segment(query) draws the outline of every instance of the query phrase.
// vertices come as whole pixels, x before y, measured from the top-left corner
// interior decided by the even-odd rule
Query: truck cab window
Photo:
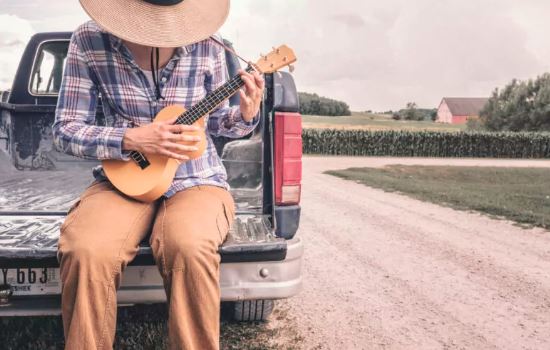
[[[41,45],[37,53],[32,72],[30,84],[30,93],[37,95],[47,95],[58,94],[60,88],[63,75],[64,65],[68,49],[68,41],[56,41],[54,42],[46,42]]]

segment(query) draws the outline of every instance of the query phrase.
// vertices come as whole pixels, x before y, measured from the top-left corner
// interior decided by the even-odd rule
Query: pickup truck
[[[93,180],[91,169],[99,164],[94,161],[82,160],[58,152],[53,145],[51,127],[53,120],[71,32],[37,33],[30,40],[22,56],[11,90],[0,92],[0,316],[60,315],[60,281],[56,252],[60,226],[68,210],[79,195]],[[216,148],[227,170],[229,183],[236,203],[237,214],[227,239],[219,250],[222,259],[220,282],[224,310],[230,309],[236,321],[264,321],[273,310],[274,300],[291,297],[299,292],[302,283],[301,272],[303,245],[296,233],[299,225],[302,157],[301,120],[297,90],[292,76],[284,71],[266,75],[266,90],[261,112],[261,122],[253,133],[241,139],[215,138]],[[124,272],[122,285],[118,292],[119,305],[149,304],[166,302],[163,285],[146,239],[142,243],[137,256]],[[229,76],[235,75],[240,62],[229,52],[227,58]],[[97,125],[108,125],[109,120],[104,116],[100,100],[97,115]],[[238,97],[232,97],[231,104],[238,104]]]

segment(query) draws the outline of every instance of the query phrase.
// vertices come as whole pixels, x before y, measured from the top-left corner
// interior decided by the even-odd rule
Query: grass
[[[511,220],[528,227],[536,226],[550,229],[550,169],[521,168],[473,167],[426,166],[411,166],[393,165],[381,169],[369,168],[354,168],[326,172],[329,174],[391,192],[400,192],[421,200],[452,207],[457,209],[478,211],[494,216]]]
[[[297,334],[291,321],[289,322],[288,310],[284,306],[276,308],[270,318],[274,322],[256,323],[236,323],[230,322],[222,307],[220,346],[221,350],[257,350],[298,349],[303,339]],[[114,349],[167,349],[167,328],[166,324],[167,312],[164,304],[118,308],[117,331]],[[64,349],[63,333],[61,317],[47,316],[49,317],[8,317],[0,318],[0,348],[9,350],[42,349]]]
[[[466,125],[456,125],[437,123],[430,121],[397,121],[392,119],[390,115],[376,114],[372,114],[355,112],[350,116],[333,117],[321,116],[315,116],[303,115],[303,128],[331,129],[349,129],[372,130],[397,130],[420,131],[424,130],[431,131],[441,131],[454,132],[466,130]]]

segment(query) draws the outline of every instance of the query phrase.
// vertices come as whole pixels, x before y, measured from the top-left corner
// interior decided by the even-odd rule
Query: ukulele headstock
[[[268,54],[263,56],[255,63],[255,67],[264,74],[268,73],[272,73],[286,66],[289,66],[297,60],[293,50],[286,45],[282,45],[277,48],[275,48]]]

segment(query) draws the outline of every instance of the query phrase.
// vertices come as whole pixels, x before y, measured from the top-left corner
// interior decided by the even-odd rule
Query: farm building
[[[469,118],[478,118],[481,111],[488,100],[488,98],[443,98],[443,99],[438,109],[437,122],[453,124],[465,124]]]

